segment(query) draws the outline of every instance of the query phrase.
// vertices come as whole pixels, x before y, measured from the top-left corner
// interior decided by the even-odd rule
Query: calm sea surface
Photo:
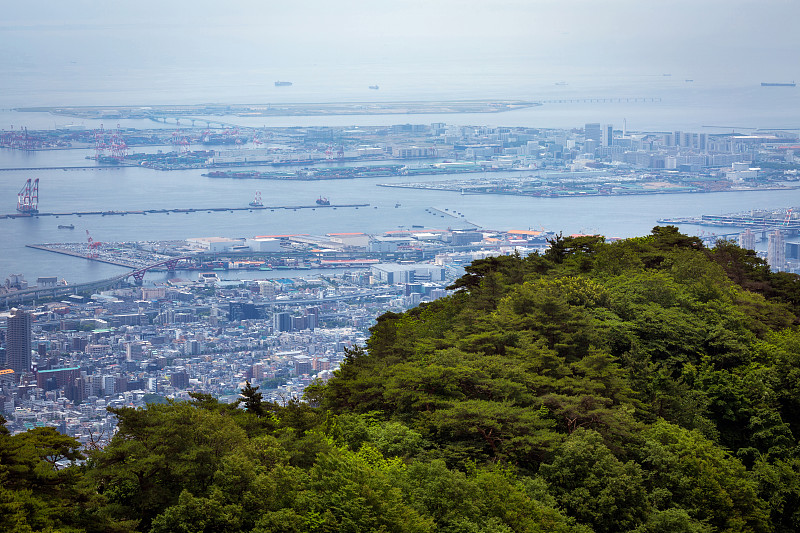
[[[98,241],[164,240],[203,236],[245,237],[268,234],[364,231],[375,233],[416,225],[434,228],[453,226],[454,219],[443,219],[425,211],[430,207],[460,211],[470,221],[488,229],[546,229],[565,233],[598,232],[614,238],[646,234],[661,218],[800,205],[800,192],[738,192],[734,193],[552,199],[478,195],[377,187],[378,183],[410,181],[406,178],[353,179],[324,182],[291,182],[202,178],[202,170],[163,172],[134,168],[100,171],[0,171],[0,214],[15,210],[17,193],[27,178],[40,178],[40,210],[48,212],[245,206],[259,190],[266,205],[309,205],[321,194],[336,204],[370,203],[370,208],[251,212],[96,216],[0,220],[0,283],[10,273],[23,273],[30,282],[41,276],[59,276],[76,283],[123,273],[122,268],[25,248],[26,243],[85,242],[86,230]],[[634,103],[625,102],[552,104],[502,114],[320,117],[228,118],[229,122],[252,126],[328,125],[333,126],[444,122],[449,124],[573,128],[588,122],[610,123],[619,129],[646,131],[745,132],[759,128],[800,130],[800,89],[760,87],[757,82],[730,86],[658,76],[596,80],[567,79],[567,86],[535,79],[534,75],[495,76],[481,84],[455,83],[442,87],[406,79],[382,80],[376,75],[368,82],[381,84],[379,92],[334,82],[318,87],[298,73],[291,88],[274,88],[266,79],[243,86],[228,85],[179,94],[164,90],[148,99],[145,84],[132,79],[126,89],[63,92],[47,87],[27,94],[19,87],[0,97],[0,129],[46,129],[75,121],[69,118],[10,110],[24,105],[140,105],[176,102],[198,103],[224,100],[214,91],[223,91],[229,103],[425,100],[471,98],[515,98],[536,100],[645,97],[654,101]],[[79,150],[26,153],[0,149],[0,168],[49,167],[84,164],[91,151]],[[146,121],[122,121],[122,127],[152,128],[157,124]],[[57,224],[75,224],[75,230],[58,230]],[[92,129],[100,122],[76,121]]]

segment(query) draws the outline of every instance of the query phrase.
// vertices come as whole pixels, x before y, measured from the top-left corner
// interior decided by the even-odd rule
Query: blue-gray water
[[[241,237],[266,234],[362,231],[377,233],[412,224],[447,228],[448,220],[435,217],[424,211],[428,207],[455,209],[484,228],[511,229],[543,228],[566,233],[595,231],[617,238],[647,233],[659,218],[797,205],[800,193],[793,191],[555,199],[502,196],[463,196],[457,193],[376,187],[377,183],[394,181],[386,178],[308,182],[285,182],[208,179],[198,170],[160,172],[133,167],[110,171],[0,171],[0,213],[14,212],[17,193],[27,178],[40,178],[40,209],[46,212],[244,206],[259,189],[267,205],[308,204],[322,194],[335,203],[371,203],[371,208],[335,210],[134,215],[0,220],[0,282],[10,273],[22,273],[32,282],[39,276],[60,276],[73,283],[118,274],[121,268],[24,248],[29,243],[84,241],[86,228],[97,241],[181,239],[196,236]],[[320,117],[232,118],[228,121],[252,126],[357,125],[445,122],[450,124],[574,128],[589,122],[613,123],[620,130],[625,123],[628,130],[717,132],[755,128],[800,128],[800,91],[793,88],[761,88],[755,79],[730,86],[699,78],[689,83],[681,77],[637,76],[602,79],[566,79],[567,86],[555,86],[553,80],[537,80],[534,73],[494,75],[470,85],[458,80],[436,86],[422,79],[379,79],[380,73],[369,81],[382,85],[377,92],[341,80],[316,84],[295,72],[293,87],[276,88],[265,80],[240,86],[227,79],[225,87],[210,86],[183,93],[176,89],[147,93],[147,80],[131,77],[130,83],[84,91],[61,91],[45,83],[26,93],[21,87],[0,97],[0,129],[18,128],[43,129],[80,121],[88,128],[96,128],[101,121],[83,121],[43,114],[9,111],[12,107],[28,105],[101,105],[223,101],[230,102],[416,100],[471,98],[523,98],[527,99],[635,97],[653,97],[661,101],[642,103],[551,104],[502,114]],[[78,150],[28,153],[0,149],[0,168],[85,164],[89,152]],[[155,122],[123,121],[122,127],[154,127]],[[75,224],[75,230],[58,230],[57,224]],[[225,98],[215,97],[214,90],[225,92]]]

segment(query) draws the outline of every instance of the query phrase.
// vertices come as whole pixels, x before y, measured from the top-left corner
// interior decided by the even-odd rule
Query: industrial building
[[[389,263],[383,263],[371,266],[371,272],[376,282],[391,284],[422,282],[424,281],[431,282],[443,281],[445,278],[445,270],[443,267],[431,264],[409,264],[409,265]]]

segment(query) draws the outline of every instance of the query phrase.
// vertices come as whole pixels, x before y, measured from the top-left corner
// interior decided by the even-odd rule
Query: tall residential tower
[[[6,367],[12,369],[18,376],[31,370],[31,333],[32,315],[22,310],[14,309],[7,321],[6,346]]]

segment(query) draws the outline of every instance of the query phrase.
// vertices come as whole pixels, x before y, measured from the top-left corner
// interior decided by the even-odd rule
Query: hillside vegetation
[[[108,445],[81,453],[75,441],[44,427],[14,436],[0,434],[0,531],[306,532],[431,531],[458,532],[787,532],[800,530],[800,280],[794,275],[773,272],[753,254],[724,241],[711,249],[669,226],[655,228],[650,236],[609,243],[598,237],[558,238],[544,255],[495,257],[474,262],[455,284],[456,294],[401,314],[380,316],[366,347],[349,351],[345,364],[328,383],[309,387],[305,403],[266,403],[248,383],[240,406],[220,404],[210,396],[193,393],[193,401],[115,410],[120,428]],[[56,469],[55,461],[83,458],[71,467]]]

